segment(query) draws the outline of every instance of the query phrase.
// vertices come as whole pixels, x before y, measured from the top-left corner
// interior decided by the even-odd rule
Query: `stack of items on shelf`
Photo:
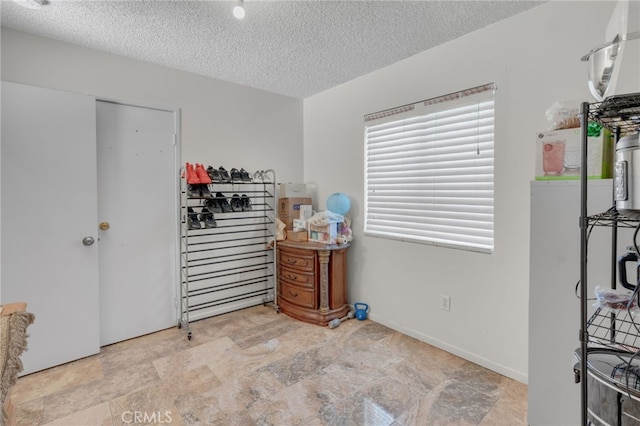
[[[306,241],[307,237],[306,220],[311,217],[312,211],[312,198],[307,196],[306,184],[290,183],[283,183],[279,185],[278,218],[286,225],[286,239],[296,241]]]
[[[313,215],[307,222],[309,236],[309,240],[329,244],[344,244],[352,241],[353,237],[350,226],[351,222],[345,215],[350,209],[351,204],[350,199],[345,193],[333,193],[327,199],[326,204],[327,210],[323,212],[319,212]]]
[[[194,164],[186,163],[185,172],[186,170],[186,177],[188,185],[188,196],[192,198],[210,198],[211,194],[207,186],[213,182],[205,170],[203,164]]]
[[[194,321],[257,305],[275,302],[276,294],[276,253],[267,246],[276,235],[276,172],[272,169],[258,171],[251,176],[244,170],[231,169],[229,173],[222,166],[216,170],[201,164],[187,164],[179,177],[180,217],[179,225],[180,235],[180,295],[178,299],[180,321],[178,327],[185,331],[190,341],[192,336],[189,324]]]
[[[575,352],[580,364],[575,369],[577,381],[581,382],[581,424],[638,425],[640,420],[640,322],[637,317],[640,285],[640,251],[638,237],[640,229],[640,206],[637,202],[638,190],[637,155],[640,130],[640,81],[637,76],[640,63],[640,1],[618,1],[606,27],[605,36],[606,43],[591,50],[582,60],[589,62],[588,88],[598,103],[583,104],[581,116],[582,134],[587,143],[587,152],[582,154],[582,166],[588,170],[581,177],[580,228],[580,307],[581,327],[579,332],[580,348]],[[615,159],[613,163],[613,201],[615,205],[606,212],[593,216],[587,215],[590,205],[588,201],[589,179],[593,174],[591,170],[590,125],[589,120],[607,128],[616,136]],[[611,226],[610,264],[611,278],[608,289],[596,288],[597,303],[595,312],[589,318],[587,303],[591,262],[589,240],[594,226]],[[620,233],[625,227],[629,233],[633,229],[632,244],[625,255],[618,256]],[[617,288],[616,269],[619,275],[618,280],[627,291]],[[630,271],[625,271],[628,263]]]
[[[194,211],[192,207],[188,207],[189,225],[189,229],[201,229],[200,221],[204,222],[206,228],[212,228],[217,226],[214,218],[213,213],[225,213],[251,211],[252,209],[251,200],[249,196],[245,194],[240,195],[236,193],[229,200],[222,192],[217,192],[214,197],[207,199],[204,203],[202,211],[199,215]]]
[[[341,193],[335,193],[330,196],[327,202],[327,210],[314,213],[312,209],[312,198],[307,197],[306,184],[286,183],[279,184],[278,217],[284,224],[286,229],[286,239],[294,241],[308,241],[326,244],[343,244],[352,241],[352,233],[350,227],[350,219],[344,216],[350,208],[349,197]]]
[[[232,168],[229,173],[222,165],[218,170],[209,165],[205,171],[203,164],[195,164],[186,163],[186,175],[188,186],[188,193],[191,198],[212,198],[209,190],[208,185],[214,183],[252,183],[255,179],[244,169],[240,169]],[[257,171],[254,176],[259,177],[264,181],[264,172]]]
[[[587,197],[590,176],[582,176],[581,183],[580,223],[581,235],[580,279],[581,319],[580,346],[573,354],[579,362],[575,365],[576,382],[581,382],[582,424],[637,424],[640,417],[640,327],[638,304],[640,300],[640,251],[638,237],[640,229],[640,205],[636,203],[639,175],[634,172],[638,135],[640,131],[640,93],[610,96],[600,103],[584,104],[581,120],[583,132],[587,137],[591,130],[586,125],[590,120],[608,128],[616,137],[613,189],[613,206],[606,211],[595,215],[587,215],[588,208]],[[588,305],[589,271],[586,253],[590,252],[589,242],[592,231],[595,226],[612,227],[612,237],[609,269],[613,271],[609,285],[596,287],[595,312],[589,317]],[[625,255],[617,255],[624,231],[632,241]]]
[[[230,183],[228,182],[239,183],[245,182],[249,183],[252,182],[252,178],[250,174],[244,169],[240,169],[232,168],[229,173],[225,168],[221,166],[217,170],[210,166],[205,170],[211,179],[212,182],[217,183]]]
[[[199,222],[202,221],[204,225],[204,228],[212,228],[217,227],[217,223],[213,214],[207,207],[203,207],[201,213],[197,214],[192,207],[188,207],[188,215],[187,213],[188,221],[188,225],[189,229],[202,229],[203,225]]]
[[[308,221],[308,239],[311,241],[319,242],[327,244],[334,244],[338,242],[338,236],[342,234],[342,228],[344,225],[344,216],[337,214],[328,210],[323,212],[319,212],[312,216]],[[343,243],[347,241],[339,241]]]
[[[558,101],[547,110],[546,115],[549,122],[549,130],[537,133],[536,166],[536,180],[576,180],[580,178],[581,160],[581,134],[579,112],[580,105],[578,102]],[[588,142],[587,171],[590,179],[604,179],[612,177],[613,153],[613,138],[611,132],[595,122],[589,122],[588,129]]]
[[[268,172],[262,171],[256,171],[252,176],[244,169],[232,168],[229,173],[223,166],[216,170],[210,166],[205,170],[204,165],[187,163],[185,168],[187,184],[187,197],[205,199],[200,213],[196,212],[193,207],[188,207],[187,216],[189,229],[213,228],[217,226],[214,213],[222,213],[243,212],[252,210],[251,198],[247,195],[235,193],[229,198],[221,192],[212,193],[209,187],[210,184],[221,183],[238,183],[269,182]]]
[[[189,185],[198,186],[214,183],[244,183],[263,182],[267,183],[271,182],[269,171],[259,170],[252,175],[243,168],[239,170],[233,167],[229,172],[222,166],[216,169],[209,165],[205,170],[203,165],[198,163],[194,164],[187,163],[185,168],[187,175],[187,180]]]

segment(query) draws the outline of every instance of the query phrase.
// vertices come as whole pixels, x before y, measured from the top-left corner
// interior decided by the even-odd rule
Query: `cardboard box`
[[[318,242],[326,244],[335,244],[337,239],[338,231],[338,223],[329,223],[329,224],[321,226],[314,225],[310,224],[308,226],[308,241]]]
[[[300,198],[280,198],[278,201],[278,217],[286,226],[286,230],[293,230],[293,219],[300,219],[300,206],[312,204],[312,199],[307,197],[302,197]]]
[[[536,144],[536,180],[572,180],[580,178],[581,156],[581,128],[575,128],[542,132],[538,133]],[[607,130],[602,128],[599,136],[588,137],[588,154],[587,171],[589,179],[604,179],[612,177],[614,150],[612,134]]]
[[[286,234],[286,238],[287,240],[296,241],[307,241],[308,237],[307,231],[305,230],[303,231],[287,231]]]
[[[307,191],[306,184],[300,183],[278,183],[279,191],[279,195],[278,193],[279,198],[298,198],[307,196]]]
[[[312,204],[312,199],[307,197],[291,197],[289,198],[280,198],[278,201],[278,215],[282,215],[289,216],[293,219],[300,219],[300,205],[308,205]]]

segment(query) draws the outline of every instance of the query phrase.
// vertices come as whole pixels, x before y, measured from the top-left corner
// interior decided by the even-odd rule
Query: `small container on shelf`
[[[330,223],[326,225],[318,225],[308,224],[308,237],[309,241],[319,242],[326,244],[335,244],[338,234],[338,223]]]
[[[286,233],[286,239],[292,241],[307,241],[308,239],[307,231],[306,230],[300,231],[292,231],[288,230]]]

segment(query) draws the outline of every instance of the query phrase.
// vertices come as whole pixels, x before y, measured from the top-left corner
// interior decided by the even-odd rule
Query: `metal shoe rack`
[[[251,209],[213,214],[217,226],[207,228],[201,219],[201,229],[192,229],[189,225],[189,208],[199,219],[208,198],[190,195],[185,177],[181,177],[180,211],[181,247],[180,320],[178,326],[187,332],[187,338],[191,340],[190,322],[261,304],[275,303],[275,247],[269,249],[268,244],[275,240],[276,201],[275,197],[276,177],[273,169],[259,173],[260,178],[253,178],[251,182],[229,182],[208,184],[212,197],[221,192],[230,204],[233,194],[243,194],[250,198]]]
[[[575,369],[576,379],[581,385],[581,425],[640,424],[640,318],[623,309],[615,312],[599,308],[589,315],[588,310],[592,296],[588,291],[588,278],[587,257],[589,237],[594,227],[607,227],[611,229],[611,257],[607,260],[610,264],[610,287],[615,290],[617,284],[618,232],[625,228],[639,230],[640,219],[623,216],[613,207],[607,211],[596,215],[587,216],[588,179],[587,166],[588,141],[587,126],[589,121],[598,123],[612,131],[616,142],[622,136],[640,131],[640,93],[610,97],[599,103],[583,103],[581,112],[582,148],[580,224],[581,237],[580,304],[581,314],[580,349],[575,352],[580,361]],[[626,243],[637,245],[636,241]],[[633,298],[638,298],[637,292]]]

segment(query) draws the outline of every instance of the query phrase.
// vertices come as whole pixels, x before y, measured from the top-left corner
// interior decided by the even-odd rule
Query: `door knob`
[[[110,224],[107,222],[102,222],[99,224],[99,228],[104,231],[108,230],[110,228]]]
[[[94,244],[95,240],[93,237],[89,236],[83,238],[82,242],[84,246],[89,246],[93,244]]]

